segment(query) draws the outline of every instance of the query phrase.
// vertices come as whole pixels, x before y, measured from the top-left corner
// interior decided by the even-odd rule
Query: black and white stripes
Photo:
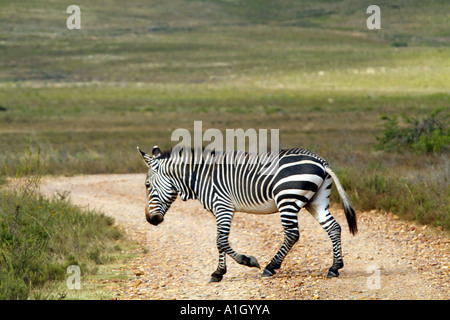
[[[185,150],[181,152],[163,152],[155,145],[151,156],[138,149],[149,168],[146,180],[147,199],[146,218],[152,224],[156,225],[162,222],[165,214],[178,193],[183,200],[198,199],[206,209],[215,215],[217,226],[217,245],[219,252],[219,264],[210,281],[220,281],[226,272],[225,258],[227,254],[239,263],[252,267],[260,267],[256,258],[238,253],[232,249],[228,241],[233,213],[237,211],[260,214],[266,214],[279,212],[285,236],[283,244],[263,272],[263,276],[272,276],[281,265],[284,258],[299,238],[299,233],[297,215],[301,208],[306,208],[317,220],[330,237],[333,247],[333,263],[328,273],[328,277],[339,276],[338,269],[343,267],[341,247],[341,228],[329,211],[329,200],[333,179],[341,198],[350,230],[354,235],[357,231],[356,215],[337,177],[324,159],[305,149],[297,149],[281,150],[275,154],[258,155],[241,152],[230,152],[216,153],[205,150]]]

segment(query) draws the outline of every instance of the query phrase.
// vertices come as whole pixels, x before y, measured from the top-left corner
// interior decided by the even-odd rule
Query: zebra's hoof
[[[337,269],[331,269],[328,271],[327,278],[329,278],[338,277],[339,275],[339,273]]]
[[[235,259],[238,263],[249,267],[253,267],[260,268],[260,266],[256,258],[252,256],[248,256],[241,254],[239,254]]]
[[[272,276],[277,272],[273,271],[275,270],[271,271],[266,268],[266,270],[265,268],[262,274],[262,277],[270,277]]]
[[[249,266],[251,267],[255,267],[260,269],[260,266],[257,260],[254,256],[250,256],[249,259]]]
[[[209,283],[221,282],[220,281],[224,278],[223,277],[222,275],[218,276],[216,275],[212,275],[214,276],[211,276]]]

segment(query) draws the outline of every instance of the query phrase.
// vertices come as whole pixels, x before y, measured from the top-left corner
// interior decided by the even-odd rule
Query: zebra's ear
[[[143,151],[138,147],[137,148],[137,149],[139,152],[144,161],[149,168],[150,166],[152,161],[152,157],[148,154]]]
[[[155,145],[153,148],[152,153],[153,157],[155,158],[159,157],[162,153],[162,152],[159,148],[159,147]]]

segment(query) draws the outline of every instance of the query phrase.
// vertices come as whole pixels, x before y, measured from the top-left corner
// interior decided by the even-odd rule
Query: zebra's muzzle
[[[157,225],[161,223],[164,219],[163,215],[162,215],[158,213],[153,213],[155,214],[146,215],[146,218],[149,223],[156,226]]]

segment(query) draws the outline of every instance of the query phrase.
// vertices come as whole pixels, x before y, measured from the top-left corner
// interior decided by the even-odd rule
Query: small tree
[[[404,125],[400,127],[400,123],[396,115],[391,116],[383,115],[381,119],[384,120],[382,136],[376,137],[378,143],[376,146],[376,150],[384,150],[397,152],[401,152],[407,150],[419,154],[445,151],[449,151],[450,141],[450,131],[447,123],[448,113],[443,112],[443,108],[434,111],[431,115],[421,119],[410,117],[403,115]]]

